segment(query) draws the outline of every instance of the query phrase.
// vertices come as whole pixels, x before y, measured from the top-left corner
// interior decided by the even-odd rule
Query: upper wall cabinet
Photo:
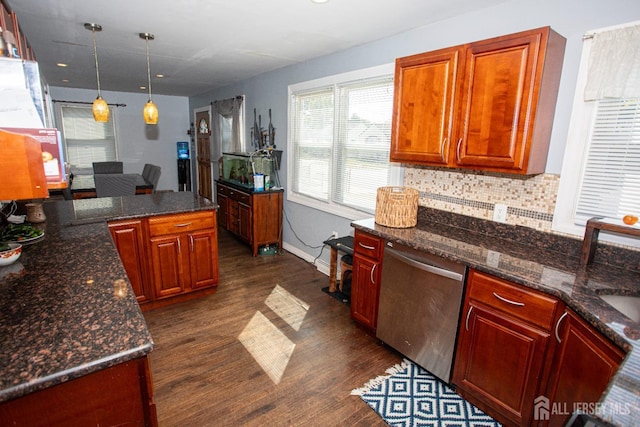
[[[514,34],[397,59],[395,73],[395,94],[390,161],[528,175],[543,173],[545,168],[566,40],[548,27]]]

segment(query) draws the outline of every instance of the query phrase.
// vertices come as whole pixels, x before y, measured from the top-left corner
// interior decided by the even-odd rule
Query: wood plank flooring
[[[352,389],[360,387],[370,379],[383,374],[387,368],[401,361],[402,357],[356,326],[350,317],[349,308],[321,291],[330,281],[311,264],[291,254],[252,257],[249,248],[221,229],[219,235],[220,284],[216,293],[202,298],[152,310],[144,314],[156,346],[150,357],[159,424],[163,426],[386,426],[381,418],[358,397],[349,395]],[[291,322],[290,317],[299,318],[304,315],[301,324]],[[276,366],[274,374],[268,366]]]

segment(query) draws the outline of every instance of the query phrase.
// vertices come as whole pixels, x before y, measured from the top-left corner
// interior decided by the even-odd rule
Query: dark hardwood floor
[[[387,368],[401,361],[401,357],[358,328],[351,319],[348,307],[321,291],[330,281],[311,264],[291,254],[251,257],[250,248],[220,229],[219,238],[220,282],[216,293],[202,298],[152,310],[144,314],[156,346],[150,357],[159,426],[386,426],[381,418],[358,397],[349,394],[352,389],[361,387],[370,379],[383,374]]]

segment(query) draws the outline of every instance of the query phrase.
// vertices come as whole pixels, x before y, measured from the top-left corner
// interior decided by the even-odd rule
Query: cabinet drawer
[[[231,188],[218,184],[216,188],[217,188],[217,194],[227,195],[228,197],[230,189]]]
[[[148,219],[150,236],[155,236],[180,233],[204,229],[215,228],[215,211],[205,211],[207,212],[192,213],[152,217]]]
[[[559,300],[546,295],[483,273],[472,270],[469,279],[469,285],[468,294],[469,298],[480,302],[547,330],[551,330]]]
[[[229,192],[229,197],[230,197],[239,202],[247,205],[251,205],[251,197],[249,194],[232,189],[230,189]]]
[[[380,260],[382,256],[383,245],[383,241],[382,239],[360,231],[355,229],[354,238],[354,252],[360,254],[364,255],[371,258],[375,260]]]

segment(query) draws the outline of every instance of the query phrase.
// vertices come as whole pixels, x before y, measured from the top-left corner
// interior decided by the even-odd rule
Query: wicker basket
[[[396,228],[405,228],[414,227],[417,223],[417,213],[419,193],[416,189],[405,187],[379,187],[377,191],[375,218],[376,223],[384,226]]]

